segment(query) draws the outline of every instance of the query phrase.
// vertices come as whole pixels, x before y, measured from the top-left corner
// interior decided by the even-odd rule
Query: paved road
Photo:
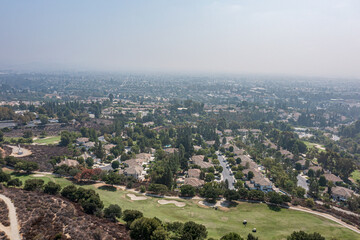
[[[230,169],[226,168],[227,166],[227,160],[226,162],[225,157],[219,154],[217,154],[220,164],[223,168],[222,176],[224,182],[227,179],[229,183],[229,189],[234,189],[234,183],[235,179],[233,175],[232,177],[230,174]]]
[[[306,191],[307,193],[309,189],[308,184],[306,181],[306,178],[303,176],[299,174],[297,177],[297,186],[299,186],[305,189]]]
[[[4,195],[0,194],[0,199],[2,199],[6,204],[8,208],[9,212],[10,227],[4,227],[1,223],[0,225],[0,229],[4,231],[10,239],[11,240],[20,240],[21,238],[19,232],[19,228],[16,213],[15,207],[14,205],[9,198]]]

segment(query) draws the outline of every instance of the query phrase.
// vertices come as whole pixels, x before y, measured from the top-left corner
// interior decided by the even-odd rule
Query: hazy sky
[[[26,68],[33,67],[88,70],[134,71],[169,71],[280,74],[354,77],[360,77],[360,0],[217,0],[149,0],[145,1],[135,0],[122,1],[102,0],[70,0],[47,1],[25,0],[1,0],[0,5],[0,68]]]

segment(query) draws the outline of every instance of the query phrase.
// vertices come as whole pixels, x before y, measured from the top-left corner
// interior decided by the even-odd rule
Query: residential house
[[[201,180],[197,178],[185,178],[184,183],[184,185],[190,185],[194,187],[200,187],[205,184],[204,180]]]
[[[75,167],[79,165],[79,162],[76,160],[69,159],[65,159],[60,162],[61,163],[56,164],[57,166],[66,165],[70,167]]]
[[[201,171],[200,169],[189,169],[188,172],[188,177],[191,178],[196,178],[200,179],[200,175]]]
[[[325,173],[324,176],[328,182],[329,181],[330,181],[334,183],[341,182],[343,182],[343,180],[337,176],[333,174],[329,173]]]
[[[78,145],[82,145],[88,142],[89,142],[89,138],[83,137],[82,138],[78,138],[77,137],[76,142]]]
[[[353,195],[356,195],[354,191],[350,189],[344,187],[336,186],[338,187],[333,187],[331,190],[331,196],[334,200],[339,201],[345,201]]]
[[[195,155],[191,157],[191,161],[193,165],[194,164],[200,166],[202,168],[208,168],[213,167],[213,164],[209,162],[205,162],[204,159],[204,155]]]

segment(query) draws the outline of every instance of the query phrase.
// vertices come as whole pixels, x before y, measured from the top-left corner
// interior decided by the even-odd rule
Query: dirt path
[[[6,204],[8,208],[9,212],[10,226],[8,227],[2,226],[4,225],[0,224],[0,230],[4,231],[10,239],[11,240],[20,240],[21,238],[19,232],[19,228],[16,214],[16,210],[14,205],[9,198],[4,195],[0,194],[0,199],[2,199]]]
[[[359,230],[355,227],[351,225],[347,224],[339,219],[334,217],[333,216],[328,214],[322,213],[316,211],[310,210],[306,208],[298,207],[290,207],[289,209],[293,210],[300,211],[308,213],[315,215],[320,216],[333,221],[359,234],[360,234],[360,230]]]

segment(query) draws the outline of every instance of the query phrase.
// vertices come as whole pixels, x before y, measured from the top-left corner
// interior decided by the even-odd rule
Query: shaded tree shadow
[[[11,175],[16,177],[27,176],[28,176],[32,174],[32,173],[23,172],[15,171],[10,174]]]
[[[228,204],[226,206],[229,208],[237,207],[239,204],[239,203],[231,201],[232,202],[228,202]]]
[[[117,190],[116,187],[109,185],[106,185],[98,187],[98,189],[109,191],[115,192]]]
[[[273,211],[280,212],[281,211],[281,207],[280,207],[276,205],[268,205],[268,208]]]

